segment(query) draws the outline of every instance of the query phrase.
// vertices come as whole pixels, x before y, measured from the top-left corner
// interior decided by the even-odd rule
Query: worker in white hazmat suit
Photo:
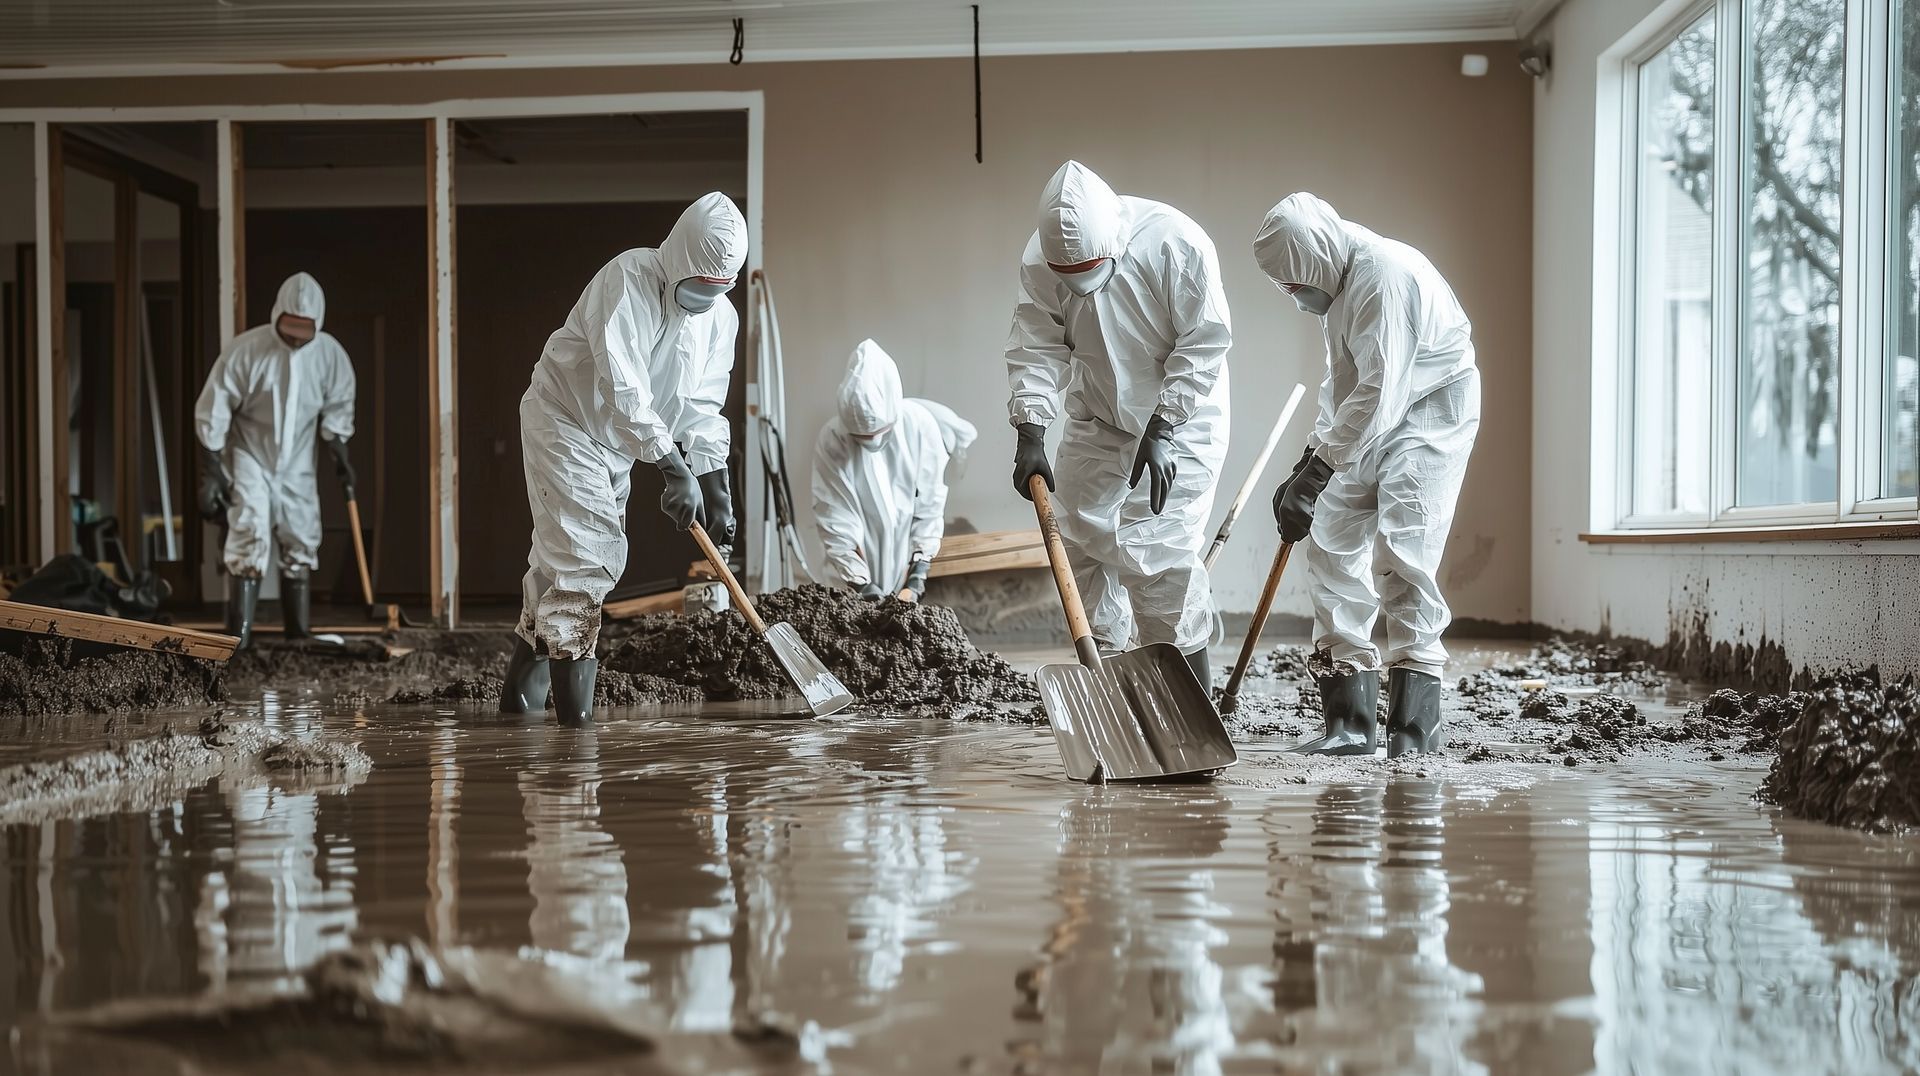
[[[838,415],[822,427],[815,446],[812,482],[814,512],[831,579],[871,599],[910,593],[915,601],[925,591],[929,568],[942,540],[948,489],[945,476],[952,448],[972,443],[975,429],[949,410],[929,401],[903,398],[896,363],[871,339],[862,341],[853,351],[838,393]],[[946,413],[944,423],[933,408]]]
[[[1313,663],[1324,706],[1325,734],[1295,748],[1313,754],[1371,754],[1375,749],[1376,706],[1382,655],[1371,639],[1377,614],[1386,613],[1389,680],[1388,755],[1441,749],[1440,694],[1447,653],[1439,638],[1451,619],[1439,586],[1438,571],[1479,420],[1480,386],[1468,319],[1446,281],[1421,252],[1340,218],[1330,205],[1310,193],[1287,197],[1269,212],[1254,242],[1254,254],[1267,275],[1305,311],[1322,318],[1328,368],[1320,389],[1318,417],[1307,450],[1274,499],[1282,540],[1313,539],[1306,556],[1315,618]]]
[[[301,271],[282,282],[268,322],[234,336],[216,360],[196,404],[196,433],[201,447],[200,508],[204,518],[227,523],[223,562],[230,577],[226,627],[245,647],[250,642],[255,606],[271,548],[277,547],[286,638],[310,638],[310,586],[322,532],[314,465],[316,436],[328,448],[343,486],[354,484],[346,446],[354,431],[355,376],[347,354],[334,337],[323,331],[326,299],[316,279]]]
[[[533,529],[516,644],[500,703],[503,712],[525,713],[545,710],[550,694],[558,719],[575,724],[591,719],[597,664],[594,656],[603,600],[626,568],[625,512],[632,466],[639,460],[658,466],[666,482],[660,506],[682,531],[700,522],[718,545],[731,545],[735,524],[728,475],[730,429],[722,410],[731,378],[739,318],[726,296],[745,262],[748,229],[739,209],[718,192],[703,196],[683,212],[660,247],[627,250],[598,271],[542,353],[520,405],[523,458]]]
[[[1215,483],[1228,446],[1230,320],[1213,243],[1195,222],[1169,205],[1115,194],[1094,172],[1070,160],[1048,182],[1040,204],[1040,224],[1022,255],[1020,295],[1006,352],[1011,388],[1010,421],[1019,430],[1013,484],[1024,497],[1036,473],[1057,491],[1062,535],[1098,646],[1109,651],[1159,641],[1178,646],[1203,684],[1211,682],[1205,654],[1214,607],[1201,555]],[[1046,458],[1044,433],[1059,415],[1063,396],[1066,417],[1055,475]]]

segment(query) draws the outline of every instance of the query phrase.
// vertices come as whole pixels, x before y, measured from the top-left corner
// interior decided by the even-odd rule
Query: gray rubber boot
[[[1374,754],[1375,748],[1379,679],[1376,671],[1368,671],[1315,678],[1321,695],[1325,730],[1322,736],[1295,745],[1289,750],[1299,753],[1345,756]]]
[[[302,567],[283,574],[280,579],[281,589],[281,602],[285,629],[284,638],[290,641],[313,638],[310,620],[310,573]]]
[[[252,639],[252,628],[261,580],[257,577],[230,577],[230,591],[228,597],[225,627],[226,633],[239,639],[236,649],[243,650],[250,647]]]
[[[560,724],[575,726],[590,724],[593,719],[594,689],[597,676],[597,659],[563,659],[555,657],[548,660],[553,709]]]
[[[1389,671],[1389,704],[1386,741],[1388,758],[1408,753],[1441,752],[1445,744],[1441,710],[1442,683],[1439,677],[1396,666]]]
[[[550,694],[550,676],[548,659],[517,635],[515,645],[505,677],[500,703],[500,712],[504,714],[535,714],[545,712]]]
[[[1183,655],[1186,662],[1192,670],[1202,689],[1211,694],[1212,688],[1210,664],[1207,648],[1203,646],[1193,652]]]

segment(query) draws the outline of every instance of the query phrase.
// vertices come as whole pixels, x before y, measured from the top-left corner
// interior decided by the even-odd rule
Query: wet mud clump
[[[887,600],[869,602],[848,591],[810,584],[756,597],[757,610],[767,623],[787,622],[844,685],[865,703],[882,706],[905,706],[1029,702],[1038,698],[1032,682],[999,656],[975,648],[951,610],[936,606]],[[716,700],[777,698],[794,691],[771,651],[735,612],[681,615],[656,614],[639,618],[602,662],[602,671],[645,675],[699,688],[706,698]]]
[[[1875,673],[1830,677],[1789,698],[1799,701],[1799,713],[1779,737],[1777,755],[1758,796],[1802,818],[1876,832],[1908,832],[1920,827],[1920,701],[1913,676],[1883,686]]]
[[[25,642],[16,653],[0,652],[0,714],[40,715],[79,712],[103,713],[202,706],[218,702],[223,696],[216,664],[172,653],[117,648],[99,656],[78,656],[75,642],[65,639],[36,639]]]

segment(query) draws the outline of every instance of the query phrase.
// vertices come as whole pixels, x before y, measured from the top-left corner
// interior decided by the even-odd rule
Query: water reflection
[[[627,898],[627,874],[622,851],[600,824],[598,733],[592,729],[555,729],[548,734],[541,754],[517,778],[527,825],[528,888],[535,902],[528,926],[533,946],[600,960],[619,960],[625,953],[631,927]]]

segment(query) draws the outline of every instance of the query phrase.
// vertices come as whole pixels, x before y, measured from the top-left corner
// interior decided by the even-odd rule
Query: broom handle
[[[1267,440],[1232,503],[1203,560],[1204,567],[1211,571],[1219,554],[1228,540],[1239,515],[1262,476],[1305,391],[1305,385],[1297,383],[1271,430]]]
[[[1236,663],[1223,690],[1224,698],[1237,696],[1267,619],[1293,546],[1290,541],[1280,545]]]
[[[349,492],[346,503],[349,514],[352,539],[361,588],[365,604],[370,607],[375,604],[362,532],[361,520],[355,497]]]
[[[1062,601],[1070,633],[1080,662],[1089,668],[1098,668],[1102,663],[1067,556],[1050,499],[1045,476],[1034,474],[1029,481],[1029,487],[1053,576]]]

